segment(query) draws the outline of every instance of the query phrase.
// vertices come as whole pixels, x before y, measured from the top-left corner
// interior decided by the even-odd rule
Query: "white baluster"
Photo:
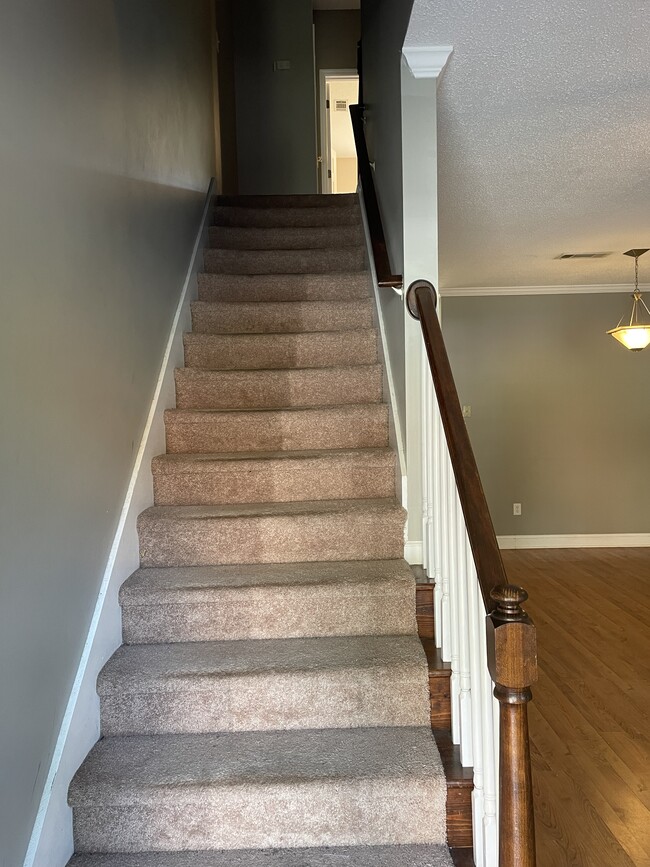
[[[449,515],[449,499],[448,495],[449,481],[449,475],[448,471],[449,459],[446,444],[443,440],[443,447],[441,457],[440,485],[441,489],[441,576],[442,590],[441,609],[441,654],[443,661],[450,662],[451,656],[450,589],[449,583],[450,575]]]
[[[459,650],[460,641],[459,602],[459,597],[461,590],[459,582],[459,564],[457,540],[464,525],[461,514],[459,523],[458,496],[452,465],[448,462],[448,496],[449,530],[448,542],[450,551],[450,574],[449,581],[450,591],[451,659],[451,672],[450,685],[451,699],[452,741],[455,745],[460,743],[460,710],[459,699],[460,695]]]
[[[429,387],[430,378],[427,367],[426,353],[422,353],[421,393],[422,411],[421,419],[422,423],[421,435],[422,439],[421,446],[423,471],[422,488],[422,565],[429,575],[429,559],[430,555],[429,544],[428,524],[430,511],[429,507],[431,490],[431,455],[430,451],[431,435],[431,408],[429,402]]]
[[[470,767],[473,763],[472,705],[472,690],[470,668],[470,632],[473,626],[470,620],[469,612],[470,576],[467,559],[468,551],[468,540],[460,500],[457,501],[458,522],[461,529],[457,540],[458,552],[459,598],[458,602],[459,638],[459,699],[460,745],[461,762],[463,766]]]
[[[435,583],[434,596],[435,636],[436,647],[440,648],[442,643],[442,597],[443,593],[442,582],[442,484],[441,480],[442,452],[444,444],[444,434],[436,401],[432,407],[434,436],[433,470],[434,506],[434,521],[433,526],[434,538],[433,542],[434,564],[434,579]]]
[[[483,753],[484,749],[481,726],[483,711],[482,675],[486,661],[481,654],[480,632],[485,629],[484,608],[480,593],[473,556],[468,543],[466,552],[468,568],[468,590],[470,665],[473,709],[472,720],[473,767],[472,817],[473,825],[473,845],[476,867],[486,867],[483,824],[484,816],[484,770]]]
[[[484,807],[483,826],[485,861],[485,867],[498,867],[498,836],[497,791],[498,768],[496,761],[494,735],[494,704],[493,691],[494,687],[487,666],[486,631],[484,621],[484,626],[480,633],[481,643],[481,654],[483,661],[483,688],[484,710],[482,716],[482,731],[484,747]]]

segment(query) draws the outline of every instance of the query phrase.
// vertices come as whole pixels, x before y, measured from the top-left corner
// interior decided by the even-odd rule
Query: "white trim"
[[[650,547],[650,533],[628,533],[626,534],[545,535],[511,536],[498,536],[498,544],[501,549],[571,548],[584,548],[641,547]]]
[[[603,284],[583,285],[570,285],[522,286],[500,287],[496,286],[488,287],[470,287],[442,288],[438,291],[441,297],[515,296],[534,295],[595,294],[631,293],[634,288],[633,284]],[[650,291],[650,283],[639,284],[640,291]]]
[[[402,52],[411,73],[415,79],[428,78],[438,78],[443,71],[453,51],[453,46],[449,45],[441,46],[404,46]]]
[[[407,541],[404,545],[404,559],[411,565],[421,565],[423,562],[423,541]]]
[[[375,308],[381,341],[382,364],[384,376],[384,384],[388,389],[390,418],[394,429],[395,442],[390,444],[396,448],[398,455],[398,472],[401,479],[400,492],[402,496],[402,505],[406,505],[407,485],[407,469],[401,420],[396,409],[397,403],[391,364],[386,337],[386,332],[380,300],[380,295],[374,261],[371,249],[369,229],[362,189],[359,187],[358,193],[367,252],[368,265],[375,299]]]
[[[23,867],[63,867],[73,853],[72,816],[67,801],[68,786],[77,769],[100,735],[99,703],[96,691],[96,679],[101,668],[121,643],[121,621],[118,597],[120,584],[140,565],[136,521],[139,513],[152,504],[151,458],[165,450],[164,410],[174,404],[174,368],[183,364],[183,333],[190,325],[190,303],[196,295],[196,275],[202,264],[201,252],[206,243],[214,184],[211,180],[190,262],[167,342],[149,411],[101,584],[91,622],[59,732],[40,802]]]

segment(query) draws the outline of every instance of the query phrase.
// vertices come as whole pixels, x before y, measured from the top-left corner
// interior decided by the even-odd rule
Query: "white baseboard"
[[[584,548],[643,547],[650,547],[650,533],[630,533],[628,534],[596,534],[574,535],[539,535],[517,536],[498,536],[498,542],[500,549],[570,548]]]
[[[423,561],[423,541],[406,541],[404,545],[404,559],[411,565],[422,565]]]
[[[136,526],[137,515],[153,503],[151,459],[165,450],[164,409],[175,405],[174,368],[183,365],[183,333],[191,327],[190,304],[197,292],[197,273],[201,266],[201,251],[207,244],[210,205],[215,179],[210,184],[191,259],[167,342],[153,397],[135,461],[83,650],[58,736],[23,867],[64,867],[73,853],[72,814],[67,802],[68,787],[79,766],[100,735],[99,701],[96,691],[96,679],[101,668],[121,643],[121,618],[118,596],[120,586],[139,565],[139,550]]]

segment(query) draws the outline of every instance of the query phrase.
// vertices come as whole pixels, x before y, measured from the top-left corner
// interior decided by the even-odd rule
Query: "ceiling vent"
[[[562,260],[565,259],[600,259],[611,255],[611,252],[586,252],[584,253],[564,253],[555,258]]]
[[[347,100],[342,100],[338,99],[336,100],[335,101],[335,110],[338,111],[347,111]]]

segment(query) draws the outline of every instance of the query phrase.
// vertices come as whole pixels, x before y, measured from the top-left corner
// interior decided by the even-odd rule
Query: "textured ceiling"
[[[480,0],[415,0],[406,45],[453,45],[454,51],[438,87],[441,288],[630,283],[634,264],[620,253],[633,247],[650,247],[650,5],[636,0],[593,0],[576,3],[565,0],[513,0],[491,3]],[[600,260],[555,260],[562,252],[611,251],[616,254]],[[650,282],[650,263],[640,259],[640,280]]]

